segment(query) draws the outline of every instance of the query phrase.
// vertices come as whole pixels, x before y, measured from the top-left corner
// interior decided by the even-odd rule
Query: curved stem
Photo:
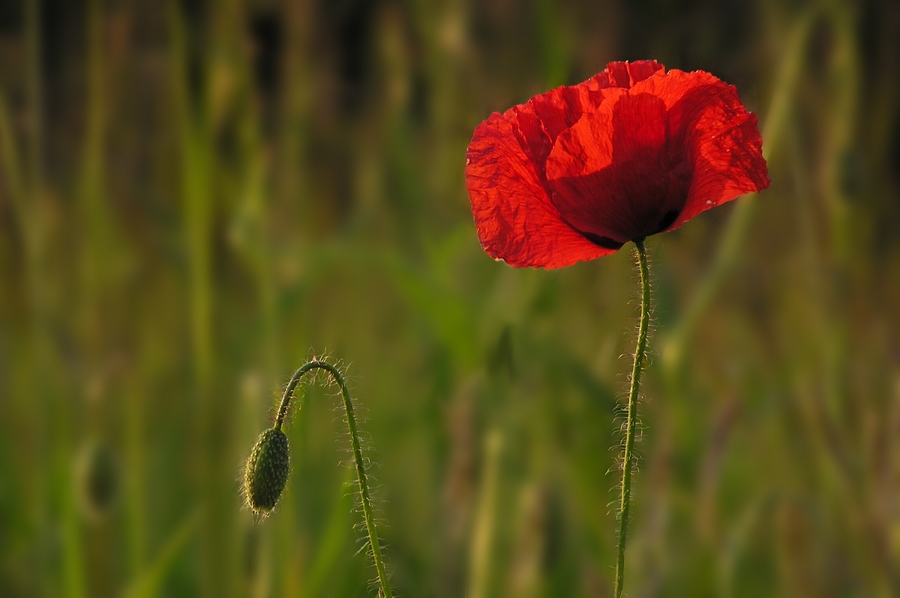
[[[625,553],[628,529],[631,498],[631,480],[634,461],[634,446],[637,423],[637,405],[642,368],[646,353],[649,326],[650,296],[649,268],[643,239],[634,240],[636,261],[640,272],[641,288],[641,307],[637,346],[635,353],[628,400],[625,444],[623,458],[623,472],[621,486],[621,497],[618,514],[619,526],[615,589],[615,598],[623,596],[624,587]]]
[[[300,367],[294,374],[285,390],[276,418],[274,428],[280,430],[286,417],[295,388],[303,375],[312,370],[319,369],[327,371],[337,383],[341,389],[343,404],[351,439],[351,443],[363,513],[373,559],[381,588],[381,595],[385,598],[392,598],[393,594],[390,588],[382,554],[371,504],[369,486],[359,438],[359,434],[351,397],[345,381],[338,368],[327,362],[314,359]]]

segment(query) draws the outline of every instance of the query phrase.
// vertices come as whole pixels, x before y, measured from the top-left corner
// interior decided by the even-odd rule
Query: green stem
[[[625,556],[631,500],[631,486],[632,470],[635,459],[634,454],[634,446],[637,423],[637,406],[642,368],[646,354],[650,314],[650,293],[649,270],[643,239],[634,240],[636,261],[640,272],[641,288],[641,310],[637,344],[635,353],[628,400],[625,444],[623,458],[623,470],[621,486],[621,497],[618,516],[619,526],[615,589],[614,598],[620,598],[624,591]]]
[[[359,434],[351,397],[345,381],[338,368],[327,362],[314,359],[300,367],[294,374],[285,390],[277,415],[274,428],[280,430],[286,417],[294,390],[304,374],[315,369],[322,369],[328,372],[340,387],[349,430],[364,518],[372,554],[380,585],[382,598],[392,598],[393,594],[390,588],[382,554],[371,504],[369,486],[359,438]]]

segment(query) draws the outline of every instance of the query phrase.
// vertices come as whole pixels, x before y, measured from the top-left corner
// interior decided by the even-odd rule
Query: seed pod
[[[285,487],[290,470],[289,440],[280,429],[272,428],[263,432],[258,439],[247,462],[244,478],[244,493],[249,505],[254,512],[265,514],[272,510],[276,505]]]

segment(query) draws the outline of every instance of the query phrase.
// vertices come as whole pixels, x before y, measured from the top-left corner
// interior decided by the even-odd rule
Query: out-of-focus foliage
[[[515,270],[490,260],[478,247],[463,181],[466,144],[479,121],[552,86],[584,80],[613,60],[654,58],[671,68],[704,69],[737,86],[743,102],[760,116],[772,188],[709,213],[673,233],[648,239],[655,279],[655,356],[645,375],[640,470],[636,477],[627,592],[633,596],[838,597],[900,596],[900,96],[900,4],[886,0],[799,2],[368,1],[74,2],[23,0],[0,4],[0,596],[360,596],[374,593],[353,496],[335,388],[308,387],[287,425],[293,470],[281,503],[261,525],[240,502],[242,462],[271,418],[281,385],[315,351],[345,362],[364,419],[393,584],[401,596],[609,596],[615,539],[616,399],[622,395],[635,318],[636,281],[628,251],[561,271]]]

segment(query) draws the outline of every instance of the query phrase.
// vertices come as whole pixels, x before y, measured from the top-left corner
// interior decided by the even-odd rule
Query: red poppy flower
[[[513,266],[559,268],[612,253],[627,242],[676,228],[697,214],[749,192],[765,189],[769,184],[756,117],[742,106],[734,87],[705,72],[668,71],[656,61],[612,62],[604,71],[577,85],[557,88],[490,117],[476,128],[467,152],[466,182],[480,241],[488,254]]]

